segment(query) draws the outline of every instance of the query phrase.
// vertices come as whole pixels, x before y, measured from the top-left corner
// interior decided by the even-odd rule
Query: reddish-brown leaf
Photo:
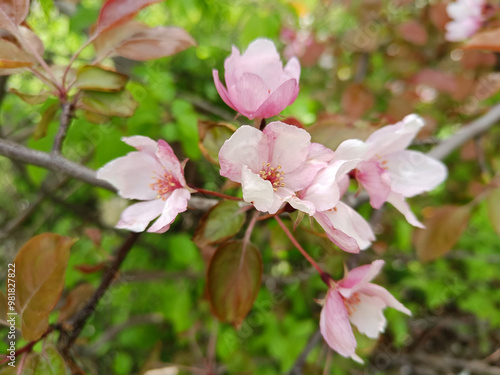
[[[398,31],[403,38],[409,42],[418,45],[425,45],[428,39],[428,35],[426,30],[419,22],[412,20],[402,24],[398,27]]]
[[[118,55],[134,60],[145,61],[156,59],[173,55],[197,44],[194,40],[184,29],[175,27],[157,27],[151,28],[139,34],[134,35],[132,38],[126,41],[115,50]]]
[[[197,44],[185,30],[175,27],[160,27],[152,28],[139,22],[133,21],[128,22],[113,28],[102,34],[93,42],[99,59],[115,55],[119,55],[133,60],[144,61],[161,58],[172,55]]]
[[[14,261],[16,268],[16,307],[21,323],[23,338],[28,341],[38,340],[48,328],[49,320],[49,315],[59,299],[64,286],[65,274],[69,257],[69,250],[75,241],[70,238],[51,233],[45,233],[34,237],[25,244],[18,253]]]
[[[457,88],[456,78],[453,74],[429,68],[425,68],[413,76],[410,80],[410,82],[416,85],[423,84],[434,88],[440,91],[450,93],[450,94],[454,93]]]
[[[363,116],[374,104],[374,98],[372,93],[363,85],[359,83],[351,83],[345,90],[342,96],[341,104],[344,111],[348,116],[354,119],[357,119]]]
[[[33,65],[33,61],[31,56],[22,50],[15,44],[11,42],[4,39],[0,39],[0,69],[3,69],[8,72],[9,69],[16,69],[16,73],[18,68],[23,68],[28,67]]]
[[[107,264],[106,262],[100,262],[102,263],[94,264],[85,264],[75,265],[74,268],[75,269],[83,273],[88,274],[98,272],[105,268]]]
[[[70,318],[79,310],[83,307],[93,294],[95,289],[90,283],[84,283],[79,285],[69,292],[67,296],[64,305],[60,309],[60,313],[58,318],[58,322],[62,322]]]
[[[413,238],[413,242],[416,249],[418,258],[424,262],[430,261],[440,257],[450,251],[457,242],[468,224],[471,212],[471,206],[468,205],[464,206],[449,205],[435,208],[430,211],[428,217],[424,221],[425,229],[416,229]]]
[[[438,4],[431,5],[429,11],[429,16],[431,21],[438,30],[444,31],[445,29],[446,24],[451,20],[447,13],[446,8],[447,4],[445,3],[436,3]]]
[[[500,27],[495,29],[489,30],[479,32],[473,35],[470,39],[462,48],[468,50],[474,49],[477,50],[487,50],[499,52],[500,50]]]
[[[494,66],[496,62],[496,58],[494,53],[491,53],[474,50],[465,50],[462,57],[460,61],[464,69],[468,70],[472,70],[481,67],[490,67]]]
[[[84,232],[92,241],[96,247],[100,247],[101,246],[102,238],[102,233],[100,229],[98,228],[92,228],[88,227],[90,228],[85,228]]]
[[[251,309],[256,298],[260,287],[262,275],[262,260],[259,250],[252,244],[248,243],[244,250],[242,241],[231,241],[220,246],[212,257],[207,273],[207,287],[208,295],[212,310],[215,316],[221,321],[231,323],[237,328]]]
[[[97,24],[96,33],[97,35],[107,30],[133,18],[138,11],[147,6],[163,1],[164,0],[108,0],[101,9]]]
[[[29,0],[2,0],[0,3],[0,8],[11,21],[17,25],[21,24],[25,20],[28,13],[29,12],[30,2]]]
[[[198,120],[199,143],[199,147],[204,157],[213,164],[219,166],[218,157],[219,151],[225,141],[230,138],[236,129],[232,124],[220,122]]]

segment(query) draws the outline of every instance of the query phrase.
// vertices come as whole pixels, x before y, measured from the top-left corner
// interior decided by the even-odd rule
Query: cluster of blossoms
[[[448,41],[457,42],[466,40],[477,32],[481,26],[484,20],[483,11],[486,1],[484,0],[457,0],[456,2],[452,2],[447,5],[446,9],[449,16],[452,20],[446,24],[446,34],[445,36]]]
[[[262,212],[278,215],[286,204],[314,218],[332,242],[346,252],[355,253],[367,249],[375,238],[373,231],[363,217],[341,200],[353,178],[368,193],[372,207],[378,209],[387,201],[401,212],[409,223],[419,227],[423,226],[412,212],[405,199],[432,189],[446,179],[447,169],[442,163],[419,152],[406,149],[425,123],[418,115],[408,115],[401,122],[378,129],[366,141],[346,140],[334,151],[318,143],[313,143],[307,130],[278,121],[267,124],[263,130],[247,125],[240,126],[219,151],[220,174],[242,185],[243,200]],[[155,142],[146,137],[134,136],[123,140],[138,150],[111,162],[98,171],[98,177],[108,181],[118,189],[122,197],[146,201],[131,206],[124,211],[117,227],[135,231],[144,231],[151,220],[160,216],[147,231],[164,233],[178,214],[186,210],[192,191],[186,184],[183,174],[183,167],[168,144],[162,140]],[[291,59],[284,68],[273,42],[260,39],[253,42],[242,56],[236,47],[225,63],[227,88],[220,82],[217,70],[213,73],[216,86],[222,99],[236,111],[251,119],[268,118],[277,115],[297,97],[299,83],[300,67],[297,59]],[[381,311],[388,306],[407,314],[411,313],[385,289],[370,282],[380,271],[385,262],[378,260],[347,272],[342,280],[335,281],[329,277],[325,278],[329,288],[323,303],[320,322],[321,331],[328,345],[340,354],[361,361],[355,352],[356,342],[349,321],[362,333],[374,339],[385,329],[386,321]]]

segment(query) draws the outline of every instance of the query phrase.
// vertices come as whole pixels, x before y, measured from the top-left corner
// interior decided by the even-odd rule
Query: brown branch
[[[84,166],[71,161],[57,154],[50,154],[40,151],[31,149],[11,141],[3,139],[0,139],[0,154],[15,160],[45,168],[57,172],[68,175],[79,180],[86,182],[92,185],[104,188],[112,191],[116,191],[115,188],[104,180],[97,179],[95,171]]]
[[[63,143],[72,120],[74,113],[75,108],[72,102],[66,102],[61,104],[62,112],[60,118],[60,123],[58,131],[55,138],[52,150],[52,153],[59,154],[62,148]]]
[[[39,339],[32,341],[29,342],[24,346],[16,351],[14,356],[17,357],[22,354],[25,353],[30,353],[35,345],[39,342],[46,338],[48,335],[56,329],[56,326],[51,325]],[[7,358],[1,361],[0,360],[0,364],[3,364],[9,362],[9,358]]]
[[[406,359],[415,362],[421,362],[435,369],[439,369],[445,371],[450,371],[450,369],[461,370],[467,370],[474,374],[491,375],[500,375],[500,368],[495,366],[491,366],[480,360],[468,360],[460,358],[444,357],[445,356],[432,355],[424,353],[418,353],[405,356]]]
[[[118,276],[119,269],[127,255],[139,237],[140,233],[131,233],[125,241],[120,247],[117,252],[112,263],[108,269],[104,274],[100,285],[93,295],[87,302],[84,307],[79,310],[72,318],[62,324],[61,333],[58,344],[63,354],[67,355],[71,346],[80,334],[87,320],[94,312],[99,301],[106,292],[113,282]]]
[[[479,118],[464,126],[449,138],[443,141],[429,152],[428,155],[438,159],[443,159],[449,155],[452,152],[460,147],[467,141],[486,131],[494,125],[500,120],[500,104],[493,107],[485,114]]]

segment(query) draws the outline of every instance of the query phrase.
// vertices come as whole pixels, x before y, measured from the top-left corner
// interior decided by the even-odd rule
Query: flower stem
[[[243,201],[243,199],[241,198],[231,196],[221,193],[209,190],[198,188],[196,188],[192,187],[199,193],[201,193],[206,195],[210,195],[226,199],[230,200],[239,201]]]
[[[302,247],[294,237],[282,221],[278,216],[274,217],[282,229],[294,245],[302,254],[308,261],[318,272],[322,278],[323,280],[323,275],[329,275],[325,272],[321,268],[312,258]]]

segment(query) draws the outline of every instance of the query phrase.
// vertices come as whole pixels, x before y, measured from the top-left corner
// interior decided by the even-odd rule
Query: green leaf
[[[137,102],[133,98],[131,94],[127,91],[123,90],[118,92],[82,91],[83,94],[80,103],[79,108],[105,116],[110,116],[129,117],[133,115],[137,106]]]
[[[262,259],[259,251],[255,245],[248,243],[245,249],[242,241],[232,241],[224,244],[219,247],[212,258],[207,273],[207,289],[212,311],[217,318],[223,322],[228,322],[238,327],[251,309],[256,298],[260,287],[262,276]]]
[[[246,214],[245,212],[241,212],[241,207],[239,206],[239,202],[227,200],[221,202],[208,211],[202,219],[194,237],[195,243],[210,244],[220,243],[228,239],[237,234],[245,222]]]
[[[47,134],[48,128],[53,120],[60,106],[56,103],[53,103],[47,108],[43,114],[41,119],[37,126],[33,135],[34,140],[38,140],[44,138]]]
[[[489,218],[492,225],[496,233],[500,236],[500,188],[495,188],[497,189],[492,190],[487,199],[488,213]]]
[[[40,338],[47,329],[49,324],[49,315],[59,299],[64,286],[64,279],[69,257],[69,249],[74,243],[73,239],[50,233],[45,233],[34,237],[25,244],[18,253],[14,261],[16,268],[16,307],[21,323],[23,337],[28,341],[34,341]]]
[[[31,105],[35,105],[40,104],[46,101],[50,95],[49,93],[45,92],[40,93],[35,95],[31,94],[27,94],[19,92],[17,89],[11,88],[10,87],[9,92],[14,94],[21,98],[23,101]]]
[[[23,375],[63,375],[67,373],[67,370],[64,361],[62,357],[57,350],[53,346],[49,346],[45,348],[44,353],[34,353],[30,355],[25,366],[23,370]]]
[[[107,92],[117,92],[124,89],[128,81],[128,77],[125,75],[109,69],[109,68],[88,65],[81,67],[78,71],[74,87],[83,90],[87,90]]]
[[[449,252],[456,243],[467,226],[470,218],[472,206],[468,205],[462,206],[449,205],[434,208],[428,217],[423,223],[426,227],[424,230],[419,228],[415,230],[413,240],[417,253],[419,259],[424,262],[430,261],[440,257]]]
[[[218,156],[219,151],[225,141],[230,138],[236,129],[233,125],[226,123],[220,123],[212,121],[206,121],[198,120],[199,144],[199,148],[206,159],[217,166],[219,165]]]

